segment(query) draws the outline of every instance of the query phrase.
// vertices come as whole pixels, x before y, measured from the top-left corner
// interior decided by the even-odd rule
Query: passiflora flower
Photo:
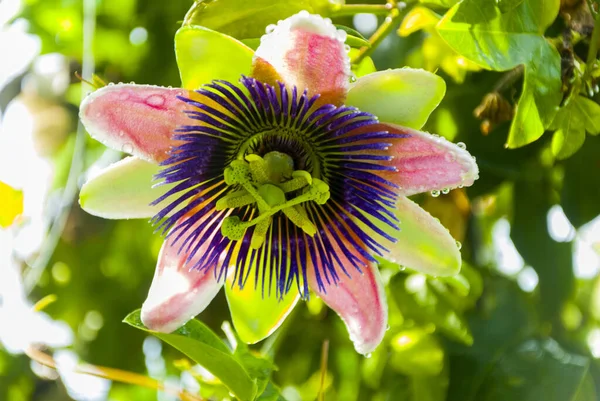
[[[166,234],[149,294],[142,308],[142,320],[149,329],[169,333],[207,307],[224,283],[235,327],[243,340],[251,343],[263,339],[280,325],[300,297],[308,298],[311,290],[342,317],[358,352],[370,353],[382,340],[387,324],[387,307],[376,258],[381,257],[432,275],[451,275],[459,272],[461,261],[459,249],[445,227],[405,196],[418,193],[471,185],[478,175],[477,165],[467,151],[439,137],[418,131],[442,97],[446,86],[441,78],[421,70],[400,69],[375,73],[352,80],[344,32],[336,29],[328,19],[302,12],[267,28],[256,53],[235,39],[201,27],[181,27],[176,36],[176,53],[184,89],[129,84],[109,85],[92,93],[82,102],[80,116],[89,133],[100,142],[133,155],[106,169],[83,185],[79,201],[86,211],[105,218],[151,218]]]

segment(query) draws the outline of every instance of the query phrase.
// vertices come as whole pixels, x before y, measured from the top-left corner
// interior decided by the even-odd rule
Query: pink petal
[[[152,330],[160,332],[172,332],[204,310],[220,290],[224,280],[217,281],[213,269],[207,269],[200,271],[190,269],[207,251],[212,237],[219,229],[218,227],[209,238],[189,261],[185,262],[190,253],[186,247],[179,253],[183,240],[173,243],[177,235],[170,236],[164,243],[160,252],[154,277],[148,296],[142,307],[141,319],[145,326]]]
[[[97,90],[86,97],[80,105],[80,117],[85,127],[93,138],[112,148],[134,155],[146,160],[156,162],[164,160],[169,149],[174,144],[171,138],[177,125],[189,124],[190,119],[182,112],[191,108],[186,103],[178,99],[177,96],[190,97],[190,92],[183,89],[174,89],[148,85],[121,84],[107,86]]]
[[[410,134],[408,138],[395,139],[392,146],[387,152],[394,157],[392,164],[397,168],[397,172],[384,172],[383,176],[400,187],[399,195],[408,196],[419,193],[470,186],[479,177],[479,171],[475,160],[465,148],[452,143],[441,137],[393,124],[383,124],[381,128],[395,133]]]
[[[275,26],[271,26],[272,30],[261,38],[261,43],[254,56],[252,76],[259,80],[273,85],[276,81],[280,81],[289,86],[295,85],[300,92],[307,88],[310,95],[321,94],[320,102],[339,105],[343,103],[349,86],[350,70],[350,61],[344,46],[346,35],[345,31],[337,30],[330,20],[317,15],[311,15],[303,11],[280,22]]]
[[[325,284],[325,290],[319,289],[314,268],[309,264],[307,274],[310,288],[332,309],[339,315],[346,325],[351,339],[357,352],[367,354],[373,351],[381,342],[386,331],[388,318],[386,297],[381,278],[376,265],[365,260],[361,260],[365,266],[361,267],[362,274],[354,267],[347,257],[338,247],[334,245],[337,253],[351,278],[342,272],[338,272],[339,280],[337,284]]]

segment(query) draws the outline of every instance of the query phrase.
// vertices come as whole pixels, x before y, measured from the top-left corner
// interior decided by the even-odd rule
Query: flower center
[[[309,97],[307,92],[279,83],[272,87],[253,78],[241,77],[240,86],[224,81],[215,81],[199,89],[194,99],[180,98],[191,106],[186,112],[190,119],[189,125],[179,125],[173,138],[177,142],[156,178],[173,187],[152,203],[165,205],[152,219],[186,254],[190,268],[213,271],[218,280],[225,277],[230,266],[235,266],[234,280],[242,287],[253,271],[255,280],[270,283],[276,279],[278,296],[285,294],[293,283],[297,283],[300,292],[307,296],[308,269],[313,268],[320,287],[337,282],[340,274],[352,269],[360,271],[386,250],[383,238],[394,242],[386,227],[397,228],[395,215],[391,212],[397,197],[395,185],[379,174],[384,171],[394,171],[387,150],[400,135],[388,132],[373,115],[351,107],[317,103],[318,96]]]
[[[252,249],[259,249],[264,242],[274,214],[281,211],[290,221],[301,229],[308,235],[312,236],[318,231],[310,220],[301,204],[310,200],[322,205],[330,198],[329,187],[325,182],[313,177],[305,170],[294,170],[293,160],[289,155],[276,151],[270,151],[262,157],[256,154],[248,154],[244,160],[234,160],[225,170],[224,175],[226,185],[241,188],[231,192],[217,201],[215,210],[233,209],[256,204],[259,215],[243,222],[238,216],[230,216],[225,219],[221,227],[222,234],[231,240],[237,241],[243,238],[247,229],[252,226],[256,226],[253,232],[250,245]]]

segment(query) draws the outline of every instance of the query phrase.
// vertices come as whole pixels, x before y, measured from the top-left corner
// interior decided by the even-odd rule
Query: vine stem
[[[77,195],[79,178],[83,169],[86,147],[85,131],[81,121],[79,121],[75,138],[75,142],[70,166],[67,181],[61,195],[58,214],[51,227],[38,255],[25,275],[23,281],[25,291],[29,294],[34,289],[47,266],[57,246],[68,220],[73,203]],[[85,79],[92,81],[95,68],[95,61],[93,47],[96,24],[96,0],[83,0],[83,41],[82,74]],[[82,99],[86,94],[86,89],[82,84]]]
[[[596,60],[598,52],[598,48],[600,44],[600,12],[595,18],[594,24],[594,28],[590,40],[590,44],[587,57],[586,64],[586,69],[584,75],[584,82],[589,78],[593,65]]]
[[[119,382],[148,388],[166,392],[179,398],[184,401],[203,401],[205,400],[187,391],[167,386],[164,383],[143,375],[118,369],[94,365],[82,364],[70,368],[75,373],[88,375]],[[60,367],[53,357],[43,352],[34,346],[29,346],[25,351],[26,355],[35,362],[53,369],[59,370]]]
[[[321,351],[320,382],[320,386],[318,398],[318,401],[325,401],[325,382],[327,371],[328,360],[329,348],[329,340],[327,339],[323,342]]]
[[[388,15],[384,21],[369,39],[371,46],[369,47],[365,46],[360,48],[360,49],[356,56],[351,60],[353,64],[358,64],[365,58],[370,55],[383,40],[392,30],[395,22],[401,14],[396,1],[394,0],[388,0],[388,2],[385,6],[388,11]]]

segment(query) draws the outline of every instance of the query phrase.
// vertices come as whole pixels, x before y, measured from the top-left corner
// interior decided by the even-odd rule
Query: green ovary
[[[251,239],[251,248],[256,249],[260,248],[264,242],[274,214],[281,211],[294,224],[303,230],[307,234],[312,236],[318,231],[308,217],[302,203],[312,201],[323,205],[329,198],[330,194],[328,185],[321,180],[313,177],[306,171],[293,169],[294,165],[291,157],[284,153],[273,151],[262,156],[254,154],[247,155],[244,160],[235,160],[226,169],[224,173],[226,185],[240,187],[237,191],[231,192],[219,200],[216,205],[216,210],[222,210],[241,207],[256,204],[258,209],[258,216],[246,221],[241,221],[238,216],[230,216],[226,218],[222,225],[221,229],[224,236],[234,241],[241,240],[249,227],[256,226]],[[288,198],[293,192],[296,196]]]

